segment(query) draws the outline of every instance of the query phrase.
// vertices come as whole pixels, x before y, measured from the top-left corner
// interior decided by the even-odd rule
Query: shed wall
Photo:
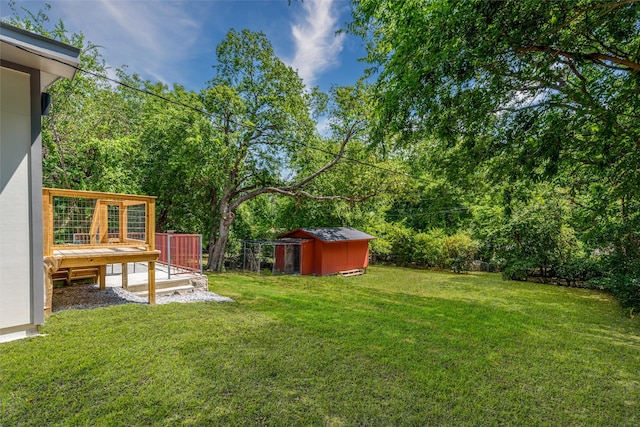
[[[348,244],[348,262],[347,260],[348,267],[346,270],[361,268],[367,268],[369,262],[368,258],[369,254],[369,248],[368,241],[349,241]]]
[[[301,274],[308,275],[315,274],[314,267],[315,245],[315,241],[311,240],[304,242],[301,246]]]

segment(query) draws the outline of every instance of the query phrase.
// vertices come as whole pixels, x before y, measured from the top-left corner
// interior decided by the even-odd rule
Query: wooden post
[[[146,207],[147,213],[146,217],[147,219],[146,230],[148,246],[147,250],[151,251],[155,250],[155,198],[148,201]],[[155,274],[155,261],[148,262],[148,296],[150,305],[155,305],[156,301]]]
[[[99,266],[99,286],[100,290],[105,290],[106,288],[106,264],[104,264]]]
[[[150,199],[146,207],[147,213],[146,217],[147,221],[146,220],[147,241],[149,246],[148,250],[155,250],[155,199]]]
[[[127,264],[126,262],[121,264],[122,276],[122,285],[123,289],[127,290],[128,288],[128,262]]]
[[[128,240],[128,208],[124,203],[121,207],[121,220],[120,218],[121,223],[120,228],[121,226],[121,232],[120,237],[122,242],[126,241],[127,238]]]
[[[151,305],[155,305],[156,301],[155,275],[155,262],[151,260],[148,264],[148,303]]]
[[[119,216],[119,242],[124,242],[127,237],[127,208],[123,202],[118,202]]]
[[[44,259],[44,268],[45,290],[45,294],[44,315],[47,317],[51,315],[52,311],[53,278],[52,275],[58,270],[59,266],[60,260],[54,257],[50,256],[46,256]]]
[[[89,234],[90,234],[89,239],[89,243],[92,245],[96,245],[98,242],[96,238],[97,233],[99,232],[100,222],[99,217],[100,219],[100,200],[96,199],[93,212],[92,217]]]
[[[99,243],[108,243],[108,204],[102,201],[99,204],[99,237],[100,235]]]

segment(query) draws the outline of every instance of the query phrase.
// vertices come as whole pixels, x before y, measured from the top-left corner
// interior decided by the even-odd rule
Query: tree
[[[388,134],[400,134],[407,138],[431,136],[440,144],[463,147],[466,154],[475,157],[476,161],[500,156],[509,159],[512,173],[543,177],[554,176],[566,167],[583,177],[585,172],[616,186],[614,193],[629,193],[638,181],[636,144],[640,136],[640,100],[637,94],[640,72],[640,30],[637,23],[640,19],[640,1],[632,0],[614,2],[600,0],[544,1],[464,1],[435,0],[395,3],[367,1],[356,2],[352,29],[369,38],[369,61],[381,69],[378,80],[378,126]]]
[[[581,219],[575,228],[605,252],[613,252],[630,261],[640,256],[640,198],[638,189],[640,181],[640,95],[640,0],[548,0],[478,0],[460,1],[446,0],[391,2],[362,0],[354,3],[352,31],[366,38],[373,73],[377,72],[376,137],[380,139],[391,136],[406,144],[429,139],[430,149],[440,153],[449,177],[469,174],[480,168],[497,183],[549,182],[559,187]]]
[[[219,270],[223,268],[224,252],[238,207],[250,200],[267,193],[324,200],[347,198],[340,195],[317,195],[305,190],[305,186],[336,165],[343,156],[346,146],[359,130],[359,122],[352,122],[338,140],[330,144],[335,155],[324,164],[304,175],[287,176],[291,158],[303,147],[312,146],[320,141],[312,117],[314,96],[306,91],[303,83],[295,71],[281,62],[275,55],[271,45],[264,35],[246,30],[239,32],[232,30],[217,48],[217,63],[214,67],[216,74],[202,94],[203,101],[214,130],[210,142],[215,148],[218,168],[216,174],[205,185],[211,220],[209,236],[209,258],[207,269]]]
[[[82,33],[69,34],[63,22],[59,21],[49,30],[48,5],[34,13],[22,7],[22,16],[11,1],[12,16],[8,19],[10,23],[30,31],[81,48],[79,71],[73,80],[61,79],[48,88],[52,101],[49,115],[43,118],[42,136],[43,150],[43,182],[45,186],[102,191],[137,192],[140,188],[137,178],[139,164],[136,160],[139,154],[137,140],[132,137],[134,128],[138,123],[137,114],[141,96],[121,86],[114,86],[104,78],[107,74],[107,68],[98,47],[86,40]],[[127,76],[123,70],[116,70],[117,78],[129,82],[137,82],[137,76]]]
[[[207,207],[207,187],[221,179],[221,167],[212,127],[204,110],[204,105],[199,94],[185,90],[182,86],[175,85],[170,89],[162,84],[147,83],[142,87],[145,91],[154,95],[148,97],[142,106],[140,131],[138,136],[143,154],[141,160],[144,165],[141,176],[144,193],[157,195],[156,209],[157,229],[162,231],[173,230],[188,232],[207,230],[210,225],[209,211]]]

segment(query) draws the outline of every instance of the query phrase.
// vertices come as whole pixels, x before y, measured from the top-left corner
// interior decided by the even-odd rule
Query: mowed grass
[[[234,273],[210,276],[210,290],[235,299],[237,303],[198,303],[155,306],[134,305],[56,312],[41,329],[47,336],[0,344],[0,426],[27,425],[283,425],[479,425],[550,425],[637,426],[640,422],[640,322],[621,310],[613,298],[600,292],[502,280],[495,274],[462,275],[376,266],[360,277],[264,277]]]

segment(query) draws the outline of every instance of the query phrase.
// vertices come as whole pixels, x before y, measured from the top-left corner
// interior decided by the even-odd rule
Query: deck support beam
[[[148,303],[151,305],[155,305],[156,301],[155,273],[155,262],[151,260],[148,264]]]
[[[127,264],[126,262],[121,264],[122,278],[122,287],[124,290],[128,290],[128,262]]]
[[[105,290],[106,288],[106,264],[105,264],[98,266],[99,270],[99,289],[101,290]]]

